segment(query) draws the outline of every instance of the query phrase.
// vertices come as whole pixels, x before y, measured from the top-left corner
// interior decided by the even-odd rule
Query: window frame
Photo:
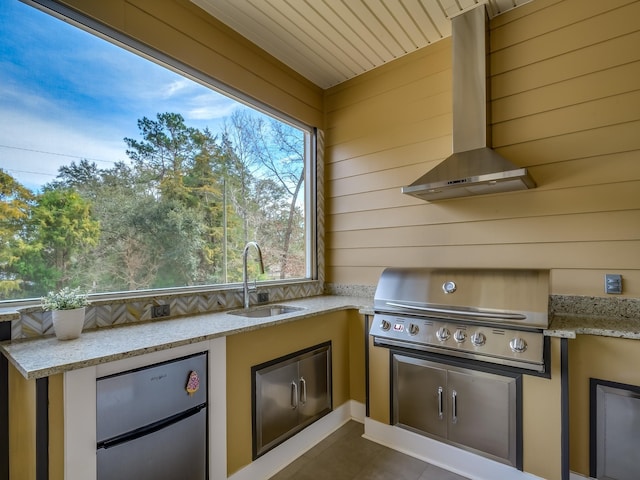
[[[324,283],[320,277],[321,267],[319,263],[321,255],[318,249],[318,160],[318,129],[302,122],[210,76],[146,44],[54,0],[18,0],[24,3],[99,38],[204,86],[277,120],[304,131],[305,169],[305,278],[256,281],[257,285],[266,287],[277,286],[298,285],[308,283]],[[175,296],[237,290],[241,282],[232,283],[173,287],[90,294],[90,299],[101,303],[111,301],[128,301],[155,296]],[[0,307],[22,307],[33,306],[37,299],[30,298],[5,301],[0,301]]]

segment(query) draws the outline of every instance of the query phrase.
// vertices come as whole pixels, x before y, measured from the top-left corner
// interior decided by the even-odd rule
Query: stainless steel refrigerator
[[[172,480],[179,479],[202,480],[208,478],[207,467],[207,353],[201,353],[176,360],[97,379],[97,480]]]

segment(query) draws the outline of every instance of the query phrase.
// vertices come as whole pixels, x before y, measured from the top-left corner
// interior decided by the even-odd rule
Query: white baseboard
[[[365,405],[354,401],[349,401],[245,467],[228,477],[229,480],[249,480],[268,479],[309,450],[318,443],[350,420],[355,420],[365,425],[364,437],[370,440],[435,465],[473,480],[544,480],[536,476],[457,448],[400,428],[380,423],[365,417]],[[571,471],[570,480],[590,479]]]
[[[267,479],[274,475],[350,420],[355,420],[363,423],[365,416],[365,408],[363,404],[353,401],[349,401],[331,412],[286,441],[240,470],[227,477],[231,480],[250,480]]]
[[[509,466],[417,434],[401,428],[385,424],[366,418],[365,423],[365,432],[364,437],[373,441],[473,480],[542,480],[541,478]]]
[[[586,479],[591,480],[597,480],[592,478],[594,477],[585,476],[581,474],[574,472],[570,472],[570,480],[582,480]]]

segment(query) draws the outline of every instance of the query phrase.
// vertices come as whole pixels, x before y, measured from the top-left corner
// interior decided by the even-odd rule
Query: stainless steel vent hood
[[[402,192],[427,201],[528,189],[535,187],[535,183],[528,173],[526,168],[520,168],[491,149],[491,140],[489,106],[488,69],[488,19],[484,4],[452,18],[453,55],[453,154],[413,183],[402,188]]]

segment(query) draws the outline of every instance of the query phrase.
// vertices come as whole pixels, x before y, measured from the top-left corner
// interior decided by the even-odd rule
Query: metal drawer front
[[[96,383],[97,393],[97,440],[101,441],[136,429],[207,402],[207,354],[200,354],[194,356],[98,379]],[[191,371],[197,372],[200,383],[199,389],[191,395],[185,390]]]
[[[206,425],[207,421],[206,408],[194,415],[156,432],[137,439],[108,448],[102,448],[97,450],[98,480],[152,480],[203,479],[207,478],[206,468],[207,464],[206,455]]]

